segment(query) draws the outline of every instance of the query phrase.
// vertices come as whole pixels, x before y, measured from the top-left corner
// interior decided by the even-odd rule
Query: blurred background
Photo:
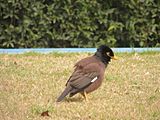
[[[106,44],[112,47],[160,47],[160,0],[4,0],[0,2],[0,48],[50,48],[83,47],[96,47],[102,44]]]

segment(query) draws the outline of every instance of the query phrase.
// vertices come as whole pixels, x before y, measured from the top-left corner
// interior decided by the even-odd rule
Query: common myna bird
[[[105,70],[107,66],[111,59],[116,59],[113,52],[108,46],[104,45],[103,45],[99,47],[93,56],[85,58],[77,62],[74,67],[75,67],[74,71],[68,80],[66,84],[66,88],[65,89],[59,97],[58,96],[57,102],[59,102],[63,100],[65,96],[69,95],[71,97],[78,93],[80,93],[87,101],[87,93],[89,93],[97,89],[101,84],[104,77]]]

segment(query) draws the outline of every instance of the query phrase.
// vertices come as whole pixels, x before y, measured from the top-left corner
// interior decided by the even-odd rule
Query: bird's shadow
[[[68,97],[64,99],[64,102],[81,102],[85,100],[81,97]]]

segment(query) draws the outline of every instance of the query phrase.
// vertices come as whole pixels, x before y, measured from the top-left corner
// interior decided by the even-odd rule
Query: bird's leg
[[[86,101],[88,101],[87,93],[85,92],[84,91],[84,96]]]
[[[85,101],[88,101],[87,93],[84,91],[82,93],[81,91],[81,95],[85,98]]]

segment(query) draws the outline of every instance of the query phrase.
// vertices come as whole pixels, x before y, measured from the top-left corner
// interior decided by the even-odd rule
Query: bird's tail
[[[62,93],[58,98],[56,102],[59,102],[63,100],[66,95],[68,95],[72,88],[73,87],[70,86],[66,87],[64,91]]]

